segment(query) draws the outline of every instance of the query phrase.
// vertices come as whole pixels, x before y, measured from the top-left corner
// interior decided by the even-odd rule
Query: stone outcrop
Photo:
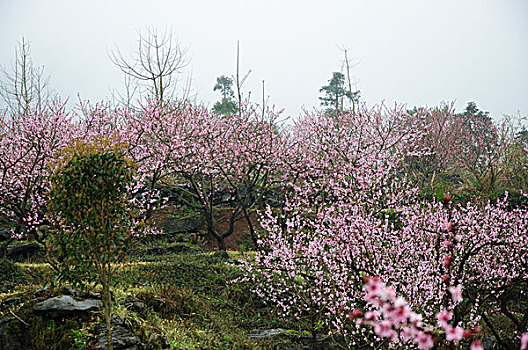
[[[76,300],[70,296],[65,295],[63,296],[55,297],[44,300],[33,305],[33,310],[37,312],[42,312],[47,314],[51,317],[54,318],[68,314],[81,311],[97,310],[102,304],[100,300],[92,299],[80,300]]]
[[[278,342],[275,349],[280,350],[312,350],[313,338],[311,334],[300,334],[291,332],[280,328],[273,329],[253,330],[252,334],[248,334],[249,338],[257,340],[270,340]],[[317,349],[324,350],[335,350],[343,348],[345,344],[342,336],[338,335],[328,336],[330,335],[318,335],[317,340]]]

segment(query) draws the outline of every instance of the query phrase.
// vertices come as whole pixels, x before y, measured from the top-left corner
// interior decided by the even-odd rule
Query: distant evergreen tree
[[[214,91],[220,90],[223,99],[227,99],[226,100],[235,98],[234,97],[234,93],[232,89],[233,80],[230,78],[223,75],[219,77],[217,77],[217,81],[214,87]]]
[[[219,90],[222,95],[222,100],[215,103],[213,107],[214,112],[222,115],[226,115],[235,113],[239,110],[237,104],[234,100],[234,93],[232,89],[233,82],[234,81],[230,78],[223,75],[218,77],[215,85],[213,90],[215,91]]]
[[[516,140],[519,142],[523,143],[528,143],[528,129],[524,126],[522,126],[521,130],[518,131],[516,135]]]
[[[461,125],[468,130],[470,135],[475,139],[480,138],[487,141],[483,144],[488,147],[493,148],[498,140],[498,135],[491,117],[490,118],[489,112],[480,111],[475,102],[468,102],[465,111],[456,115],[456,118],[461,118],[465,122]]]
[[[359,91],[354,92],[348,91],[345,87],[345,77],[343,73],[337,72],[333,72],[330,80],[328,81],[328,85],[322,87],[319,91],[325,94],[323,95],[325,96],[319,97],[322,106],[328,106],[329,108],[326,112],[342,112],[344,109],[345,98],[349,101],[357,101],[359,98]]]

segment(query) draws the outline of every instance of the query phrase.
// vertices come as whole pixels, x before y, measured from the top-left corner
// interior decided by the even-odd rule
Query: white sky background
[[[287,115],[297,116],[303,107],[319,106],[319,89],[326,84],[332,72],[340,70],[344,47],[358,64],[352,71],[363,100],[370,105],[384,101],[388,104],[404,103],[408,106],[434,106],[443,101],[455,101],[457,109],[462,110],[469,101],[475,101],[481,110],[489,111],[495,119],[504,115],[528,115],[528,0],[444,0],[440,1],[322,0],[189,0],[185,1],[139,0],[0,0],[0,65],[9,65],[14,58],[14,47],[23,36],[31,42],[33,63],[45,66],[45,72],[51,76],[50,85],[62,96],[70,96],[74,102],[77,94],[93,102],[109,98],[111,89],[123,87],[122,76],[106,54],[117,45],[125,53],[134,50],[137,37],[136,30],[152,26],[161,30],[171,28],[181,43],[189,48],[194,90],[197,100],[211,106],[221,95],[212,90],[218,75],[234,75],[236,64],[236,41],[240,40],[241,73],[252,70],[244,89],[251,92],[252,100],[258,103],[262,100],[261,81],[265,79],[266,95],[270,95],[269,103],[285,109]]]

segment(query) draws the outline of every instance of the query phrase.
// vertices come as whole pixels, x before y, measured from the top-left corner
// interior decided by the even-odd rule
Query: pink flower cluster
[[[417,313],[413,312],[406,300],[401,297],[397,297],[394,289],[385,285],[379,277],[367,278],[364,288],[366,293],[364,299],[375,309],[366,312],[362,316],[362,312],[357,309],[348,316],[360,324],[367,324],[373,326],[375,333],[382,338],[390,338],[393,342],[408,341],[414,341],[420,349],[429,349],[433,347],[435,343],[435,327],[425,324],[421,315]],[[467,330],[463,328],[449,325],[453,317],[451,312],[444,309],[436,314],[437,322],[437,327],[442,330],[446,341],[458,344],[462,339],[471,337],[476,333],[480,331],[479,329]],[[480,340],[474,340],[471,345],[471,350],[483,350]],[[458,288],[455,288],[455,294],[458,298]]]
[[[402,298],[396,296],[396,292],[391,288],[387,286],[377,277],[367,278],[364,288],[366,292],[364,299],[378,311],[368,311],[363,314],[360,310],[356,309],[348,316],[361,324],[368,324],[374,327],[374,332],[382,338],[388,337],[395,341],[400,340],[397,336],[399,333],[404,341],[413,340],[420,349],[430,349],[435,345],[434,327],[424,326],[421,315],[413,312],[407,302]],[[436,314],[438,328],[443,329],[445,340],[456,344],[463,339],[467,339],[480,332],[480,328],[469,330],[459,327],[454,327],[449,324],[453,317],[452,313],[446,310],[442,310]],[[524,333],[521,337],[520,350],[528,350],[528,333]],[[476,338],[470,345],[470,350],[483,350],[482,342]],[[450,289],[453,299],[460,298],[461,285]]]

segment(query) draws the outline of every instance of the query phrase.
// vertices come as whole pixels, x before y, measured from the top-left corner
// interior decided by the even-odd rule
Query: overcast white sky
[[[8,65],[14,58],[14,46],[23,36],[31,42],[33,62],[44,66],[51,79],[50,84],[63,96],[80,96],[93,102],[110,97],[110,88],[121,88],[122,76],[108,58],[107,51],[117,45],[125,52],[133,49],[137,37],[136,30],[151,26],[161,29],[171,28],[181,43],[189,47],[194,90],[198,100],[211,106],[221,96],[212,90],[217,76],[235,74],[236,41],[241,40],[241,71],[252,70],[245,87],[255,102],[261,101],[261,81],[266,80],[266,95],[270,95],[270,103],[285,109],[287,114],[297,116],[303,106],[308,108],[319,105],[319,88],[326,84],[332,72],[340,70],[344,46],[358,63],[352,72],[363,99],[370,105],[381,102],[432,106],[444,101],[456,101],[457,109],[463,109],[468,101],[475,101],[480,109],[490,111],[493,117],[500,118],[503,114],[528,115],[528,0],[444,0],[440,1],[346,0],[208,0],[167,1],[159,0],[0,0],[0,65]]]

